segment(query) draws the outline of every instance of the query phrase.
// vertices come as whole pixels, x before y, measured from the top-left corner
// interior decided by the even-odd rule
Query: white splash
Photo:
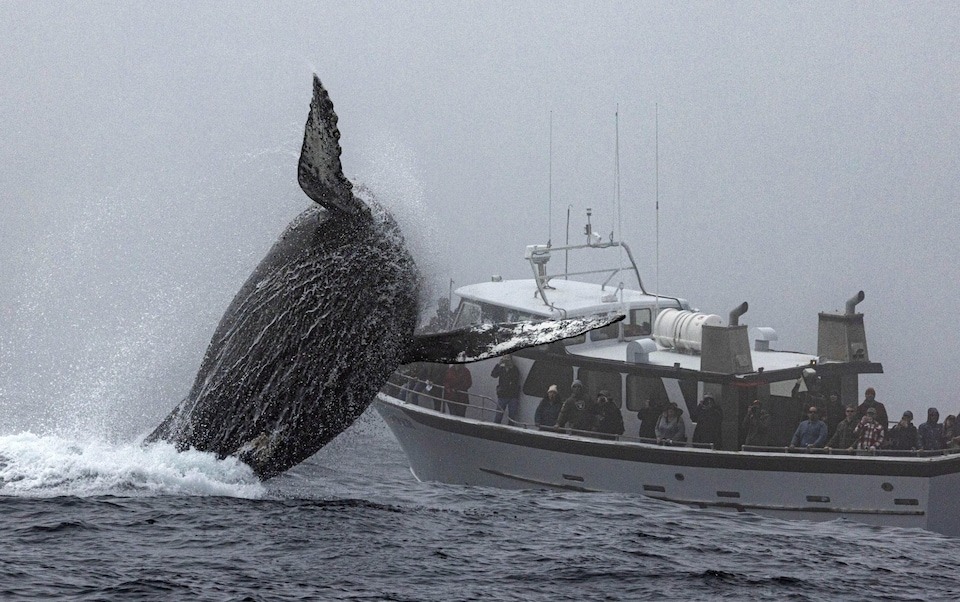
[[[27,432],[0,436],[0,495],[31,497],[77,496],[84,497],[107,495],[124,496],[171,495],[222,496],[255,499],[263,496],[267,490],[247,466],[233,458],[219,460],[212,454],[193,451],[179,452],[171,445],[163,443],[142,447],[136,443],[117,445],[95,440],[76,440],[53,436],[41,436]]]

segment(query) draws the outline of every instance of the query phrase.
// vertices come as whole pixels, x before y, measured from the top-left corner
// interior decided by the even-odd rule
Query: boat
[[[519,412],[497,424],[496,379],[491,376],[497,358],[468,365],[473,383],[464,404],[443,399],[440,376],[425,366],[402,367],[378,395],[373,404],[399,442],[416,480],[475,486],[637,494],[699,508],[716,508],[789,519],[816,520],[848,519],[869,524],[922,529],[960,536],[960,450],[901,451],[790,447],[791,438],[809,403],[821,406],[830,392],[849,405],[860,398],[860,375],[883,373],[882,365],[870,359],[863,316],[856,308],[865,298],[862,290],[848,300],[843,313],[819,313],[816,354],[775,349],[778,338],[775,329],[740,323],[749,306],[746,302],[729,312],[726,322],[718,315],[697,311],[686,299],[647,292],[630,248],[622,241],[601,238],[591,230],[589,209],[584,244],[526,246],[525,258],[532,272],[530,279],[508,280],[498,278],[457,288],[458,306],[451,312],[454,328],[488,322],[558,319],[595,314],[623,314],[622,321],[575,338],[517,352],[513,358],[522,378]],[[574,380],[580,380],[589,398],[603,391],[620,409],[625,434],[612,436],[535,424],[535,410],[551,384],[566,398]],[[639,437],[639,413],[653,403],[677,404],[688,435],[694,432],[698,405],[708,395],[723,410],[719,441],[707,444]],[[743,419],[756,399],[770,415],[766,445],[745,445]],[[827,406],[828,419],[835,425],[838,410]],[[579,256],[576,270],[569,267],[570,256]],[[563,258],[563,268],[550,271]]]

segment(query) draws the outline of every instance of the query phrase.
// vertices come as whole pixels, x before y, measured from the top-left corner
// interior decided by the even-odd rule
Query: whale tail
[[[369,208],[353,194],[351,182],[344,176],[340,159],[341,149],[339,142],[340,134],[337,124],[338,119],[334,111],[333,103],[318,77],[313,75],[313,92],[298,168],[298,180],[303,191],[313,200],[328,210],[354,216],[370,216]]]
[[[401,363],[426,362],[451,364],[475,362],[512,353],[524,348],[541,345],[581,335],[588,331],[603,327],[623,320],[625,316],[620,314],[611,316],[594,316],[561,320],[489,324],[477,324],[462,329],[434,334],[415,336]]]

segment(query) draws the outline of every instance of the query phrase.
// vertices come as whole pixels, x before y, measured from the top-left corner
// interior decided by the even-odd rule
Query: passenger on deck
[[[444,405],[444,391],[443,384],[447,369],[443,364],[425,363],[422,378],[426,381],[421,388],[421,392],[426,394],[433,403],[434,410],[438,412],[443,412]]]
[[[885,435],[888,428],[888,415],[884,404],[875,399],[875,391],[873,387],[868,387],[865,391],[865,399],[858,407],[857,416],[861,419],[867,414],[867,410],[871,408],[875,409],[875,419],[882,429]]]
[[[860,450],[876,450],[881,447],[884,439],[884,432],[876,417],[878,413],[876,409],[872,407],[866,410],[866,414],[854,429],[854,434],[858,437],[854,448]]]
[[[828,395],[828,399],[825,403],[823,420],[827,424],[829,436],[832,437],[836,432],[839,423],[845,419],[845,412],[846,408],[840,401],[837,393],[832,393]]]
[[[571,395],[564,402],[555,426],[558,429],[566,429],[568,424],[575,430],[580,431],[588,431],[593,429],[594,417],[592,403],[588,403],[584,395],[583,385],[580,380],[574,380],[571,386]]]
[[[658,397],[655,397],[647,400],[647,407],[638,411],[637,416],[640,421],[639,431],[638,435],[640,438],[653,439],[657,438],[656,431],[656,425],[665,407],[665,402]]]
[[[948,415],[944,420],[943,427],[943,438],[942,449],[949,449],[958,447],[957,442],[960,438],[957,431],[956,424],[956,417],[952,415]]]
[[[685,425],[682,419],[682,410],[674,403],[670,403],[666,407],[658,421],[655,430],[658,441],[670,443],[675,442],[686,443]]]
[[[927,421],[922,424],[918,427],[919,449],[924,450],[937,450],[942,449],[943,431],[942,425],[939,422],[939,412],[935,407],[928,408]]]
[[[555,426],[559,417],[563,404],[559,397],[558,389],[557,385],[553,384],[547,388],[547,394],[540,402],[535,412],[535,424],[542,430],[547,430],[552,431],[556,430]]]
[[[790,447],[815,448],[821,448],[827,440],[827,436],[828,430],[826,425],[819,417],[818,409],[814,406],[808,408],[808,419],[801,422],[794,434],[791,441]]]
[[[704,395],[703,399],[701,400],[691,418],[697,423],[693,435],[693,443],[713,444],[714,448],[719,448],[721,444],[723,415],[722,410],[711,395]]]
[[[828,448],[852,449],[856,442],[856,437],[854,431],[859,421],[857,415],[857,409],[855,405],[851,404],[845,408],[845,418],[836,424],[834,435],[830,438],[825,447]]]
[[[609,392],[605,390],[601,390],[598,395],[595,410],[597,418],[596,431],[601,434],[599,438],[608,439],[616,439],[616,437],[624,433],[624,425],[621,411],[617,404],[610,397]]]
[[[742,423],[742,432],[745,434],[744,445],[749,446],[764,446],[768,445],[768,437],[770,418],[769,413],[763,408],[759,399],[755,399],[751,404]]]
[[[505,408],[508,414],[508,422],[517,420],[519,413],[520,387],[520,375],[511,355],[501,356],[491,373],[491,377],[498,378],[498,384],[496,388],[498,407],[494,419],[497,424],[501,423]]]
[[[464,417],[469,403],[469,397],[467,392],[472,385],[472,376],[470,370],[463,364],[450,364],[447,369],[443,379],[444,393],[444,398],[449,414]]]
[[[913,415],[911,411],[906,411],[903,415],[902,419],[888,431],[886,442],[886,448],[893,450],[916,450],[919,444],[917,427],[912,424]]]

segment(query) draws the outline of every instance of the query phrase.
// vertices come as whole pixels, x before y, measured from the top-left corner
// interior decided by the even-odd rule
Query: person
[[[503,355],[491,372],[491,377],[498,378],[498,384],[496,388],[497,400],[497,410],[493,421],[498,424],[502,421],[505,408],[508,415],[508,422],[517,420],[519,410],[520,386],[520,374],[511,355]]]
[[[918,426],[918,437],[919,449],[924,450],[937,450],[942,449],[943,431],[942,425],[939,422],[939,413],[936,407],[932,407],[928,409],[926,422]]]
[[[860,421],[854,430],[854,434],[857,438],[854,447],[859,450],[876,450],[881,447],[884,439],[884,432],[877,419],[878,411],[872,407],[867,409],[866,414]]]
[[[745,433],[744,445],[761,446],[766,446],[768,443],[768,437],[770,417],[768,412],[763,408],[759,399],[755,399],[751,404],[742,423],[742,432]]]
[[[424,382],[421,390],[433,403],[434,410],[438,412],[443,412],[445,395],[443,384],[447,369],[444,364],[425,363],[423,367],[423,376]]]
[[[546,396],[540,402],[535,412],[535,424],[542,430],[555,430],[554,426],[558,419],[563,405],[559,397],[558,387],[555,383],[548,387]]]
[[[698,403],[695,414],[691,417],[696,423],[693,435],[693,443],[713,444],[714,448],[719,448],[721,444],[723,415],[722,410],[715,402],[712,396],[708,394]]]
[[[834,433],[827,443],[825,447],[829,448],[852,449],[856,442],[856,437],[853,432],[858,423],[857,412],[857,406],[852,404],[845,407],[845,418],[836,425]]]
[[[808,409],[808,419],[801,422],[794,434],[791,441],[790,447],[815,448],[819,448],[823,446],[827,439],[827,429],[826,425],[819,417],[818,408],[811,405]]]
[[[584,388],[581,380],[574,380],[571,386],[571,395],[564,402],[555,425],[556,429],[566,429],[568,424],[576,431],[588,431],[593,429],[594,418],[592,404],[587,401],[584,394]]]
[[[470,370],[463,364],[450,364],[447,369],[444,376],[443,383],[444,391],[443,396],[447,407],[447,411],[452,415],[464,417],[469,403],[469,397],[467,392],[472,385],[472,376]]]
[[[675,442],[686,443],[685,425],[682,416],[682,410],[674,403],[670,403],[665,408],[658,421],[655,429],[656,437],[659,442],[666,442],[670,443]]]
[[[644,439],[656,439],[656,425],[665,407],[665,402],[658,397],[655,397],[647,400],[647,406],[637,412],[637,416],[640,421],[638,437]]]
[[[915,450],[918,446],[918,435],[917,428],[912,424],[913,414],[909,410],[904,412],[901,420],[888,431],[886,442],[887,448],[893,450]]]
[[[960,441],[960,437],[957,436],[956,427],[956,417],[953,415],[949,415],[944,419],[943,426],[942,449],[948,449],[957,447],[956,442]]]
[[[888,415],[884,404],[875,399],[875,389],[869,386],[865,391],[865,399],[858,407],[857,412],[858,418],[862,419],[870,408],[875,409],[875,421],[878,423],[885,434],[888,428]]]
[[[839,423],[845,420],[846,414],[845,415],[846,407],[840,401],[837,393],[830,393],[824,407],[825,413],[823,418],[828,427],[828,436],[832,437],[836,432]]]
[[[614,439],[618,436],[624,434],[624,425],[621,411],[619,407],[611,398],[608,391],[602,390],[598,393],[597,402],[594,409],[597,417],[596,427],[596,431],[600,433],[599,438],[608,439]]]

